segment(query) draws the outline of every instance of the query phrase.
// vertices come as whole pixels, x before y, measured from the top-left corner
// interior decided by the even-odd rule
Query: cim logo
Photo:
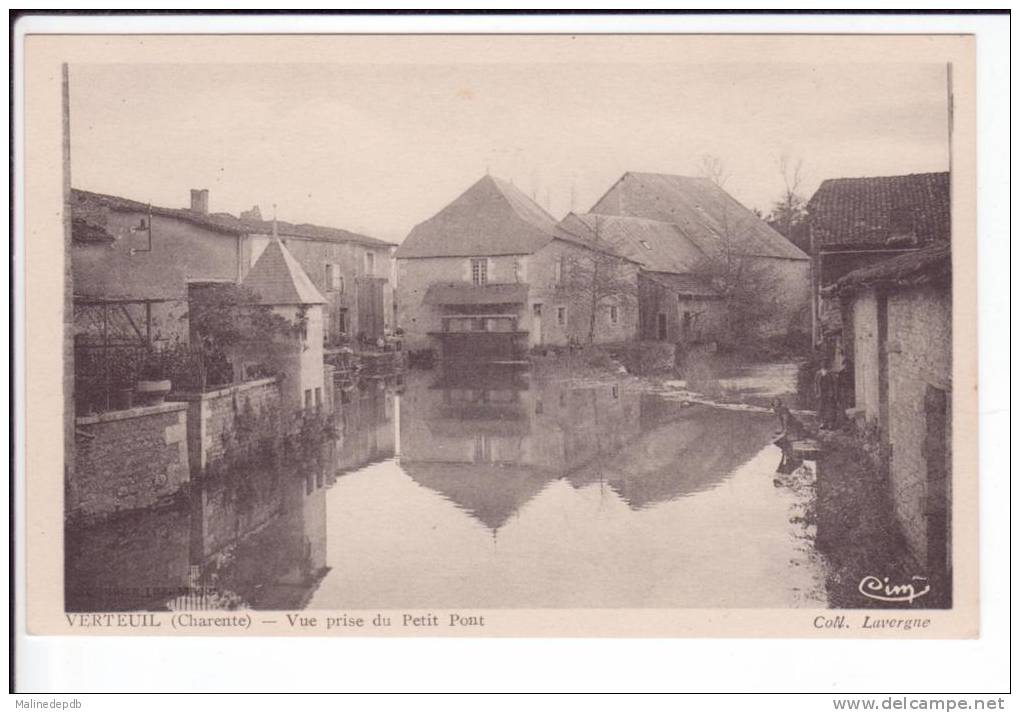
[[[930,586],[926,577],[913,576],[908,584],[890,584],[890,577],[881,578],[870,575],[863,578],[859,585],[859,592],[870,599],[888,602],[905,602],[910,603],[930,592]]]

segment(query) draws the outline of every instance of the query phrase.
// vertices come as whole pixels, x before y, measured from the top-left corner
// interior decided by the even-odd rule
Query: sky
[[[626,170],[697,175],[703,155],[717,156],[727,168],[726,189],[745,205],[767,211],[785,187],[777,164],[782,153],[803,163],[802,195],[809,197],[824,178],[948,170],[946,72],[944,64],[778,64],[763,59],[760,63],[696,64],[353,64],[135,64],[73,65],[70,70],[72,186],[170,207],[187,207],[191,188],[210,189],[210,211],[236,214],[257,204],[268,219],[275,203],[279,219],[338,227],[397,242],[488,172],[512,182],[559,219],[569,211],[585,212]]]

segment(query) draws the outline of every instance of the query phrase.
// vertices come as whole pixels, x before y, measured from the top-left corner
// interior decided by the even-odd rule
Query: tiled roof
[[[654,220],[624,216],[569,213],[560,224],[563,229],[585,239],[589,243],[606,245],[615,252],[636,262],[647,270],[666,272],[688,272],[699,262],[705,259],[707,253],[693,241],[675,224]]]
[[[714,255],[726,250],[745,255],[800,260],[808,260],[807,255],[709,179],[665,174],[627,172],[623,175],[591,209],[591,213],[642,218],[676,225],[680,232],[704,252]]]
[[[227,213],[205,213],[183,208],[169,208],[152,205],[151,210],[153,215],[175,218],[212,230],[233,235],[254,234],[272,234],[272,221],[241,219]],[[284,237],[297,237],[332,242],[354,243],[389,248],[391,243],[341,229],[305,224],[295,224],[277,220],[277,233]],[[76,215],[86,212],[94,212],[98,208],[121,211],[145,213],[151,209],[148,204],[126,198],[72,188],[72,214]]]
[[[918,286],[928,284],[949,284],[951,277],[951,246],[949,242],[942,242],[858,269],[846,274],[836,282],[823,290],[824,295],[851,294],[856,291],[877,287],[889,288]]]
[[[523,304],[527,299],[528,285],[522,283],[502,284],[475,285],[467,283],[430,284],[423,299],[424,304],[440,305]]]
[[[894,176],[830,179],[823,181],[807,206],[812,234],[816,249],[823,248],[914,245],[919,246],[950,239],[950,196],[949,173],[944,172]]]
[[[243,286],[249,288],[257,294],[261,304],[276,305],[324,304],[326,301],[297,261],[279,240],[272,240],[267,246],[242,282]]]
[[[556,238],[573,242],[578,239],[558,227],[554,218],[509,182],[487,175],[479,180],[434,216],[414,227],[395,253],[399,258],[490,256],[532,254]]]

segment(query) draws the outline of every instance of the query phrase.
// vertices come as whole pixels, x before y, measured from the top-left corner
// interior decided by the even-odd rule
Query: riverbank
[[[828,563],[826,583],[831,608],[926,608],[940,605],[941,596],[937,593],[911,604],[875,600],[862,595],[859,588],[865,577],[889,578],[891,582],[910,582],[912,577],[919,574],[897,525],[889,495],[887,470],[881,453],[848,433],[826,433],[822,437],[824,456],[819,464],[815,496],[804,518],[816,527],[815,545]]]
[[[623,380],[628,389],[652,392],[675,401],[721,409],[771,413],[770,401],[780,397],[821,443],[824,452],[815,469],[816,476],[807,479],[802,472],[776,476],[777,483],[799,493],[805,508],[796,518],[804,525],[811,546],[825,563],[825,589],[832,608],[908,607],[912,605],[879,601],[862,595],[859,589],[865,577],[889,578],[889,582],[910,582],[913,576],[924,574],[910,556],[896,521],[889,495],[887,470],[881,452],[851,432],[818,432],[809,361],[785,357],[772,360],[734,353],[687,352],[675,367],[654,369],[651,373],[635,374],[605,348],[595,348],[537,361],[536,371],[547,377],[591,382]],[[912,606],[945,606],[948,598],[944,587],[933,584],[932,592]]]

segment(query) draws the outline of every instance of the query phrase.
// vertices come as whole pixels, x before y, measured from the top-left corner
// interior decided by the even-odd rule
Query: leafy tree
[[[293,323],[275,312],[268,305],[260,304],[258,294],[249,288],[234,283],[208,284],[190,293],[188,314],[190,337],[190,351],[199,357],[191,366],[199,370],[197,380],[201,387],[230,383],[234,377],[228,357],[231,350],[256,342],[268,343],[293,338],[299,334],[302,325]]]

